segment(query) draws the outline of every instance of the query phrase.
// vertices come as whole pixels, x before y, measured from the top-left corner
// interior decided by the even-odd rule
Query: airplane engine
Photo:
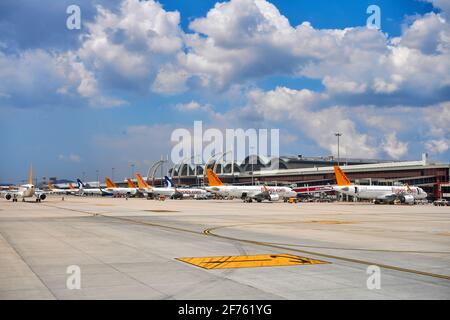
[[[402,195],[400,198],[401,203],[410,204],[414,204],[414,196],[410,195]]]
[[[280,200],[280,196],[277,194],[271,194],[270,197],[270,201],[278,201]]]
[[[12,197],[12,195],[10,194],[6,194],[5,197],[6,200],[10,200]]]
[[[183,195],[182,193],[177,191],[178,192],[176,192],[172,195],[172,199],[179,200],[183,199]]]
[[[46,199],[46,195],[45,194],[41,194],[38,196],[40,200],[45,200]]]

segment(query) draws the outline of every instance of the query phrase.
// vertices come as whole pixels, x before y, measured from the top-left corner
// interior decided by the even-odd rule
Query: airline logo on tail
[[[151,188],[144,180],[140,174],[141,173],[136,173],[137,183],[138,181],[138,187],[141,189],[146,189]]]
[[[130,180],[132,179],[127,179],[128,187],[131,188],[136,188],[136,185]]]
[[[79,189],[81,189],[85,187],[84,183],[79,179],[77,179],[77,184]]]
[[[217,175],[214,173],[212,169],[208,169],[207,171],[207,175],[209,186],[215,187],[222,186],[224,185]]]
[[[175,186],[172,180],[167,176],[164,177],[165,183],[168,188],[175,187]]]
[[[117,188],[117,185],[108,177],[105,178],[105,183],[108,189],[109,188]]]
[[[73,183],[69,183],[69,187],[72,191],[73,190],[75,189],[73,185],[71,184]]]
[[[336,180],[338,186],[348,186],[352,185],[351,181],[348,178],[343,171],[339,166],[335,166],[334,168]]]

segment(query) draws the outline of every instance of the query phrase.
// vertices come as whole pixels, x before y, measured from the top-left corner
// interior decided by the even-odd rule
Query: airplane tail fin
[[[33,177],[32,166],[31,164],[29,171],[29,184],[32,185],[33,183]]]
[[[136,186],[132,181],[131,179],[127,179],[128,187],[131,188],[136,188]]]
[[[141,189],[145,189],[150,187],[144,180],[140,174],[141,173],[136,173],[136,175],[138,186]]]
[[[335,166],[334,168],[336,180],[338,186],[348,186],[352,184],[351,182],[340,167],[339,166]]]
[[[208,169],[207,172],[208,182],[210,186],[223,186],[223,184],[221,180],[219,178],[213,171],[212,169]]]
[[[175,187],[175,186],[173,182],[168,176],[164,176],[165,183],[167,187]]]
[[[54,186],[52,182],[50,181],[48,181],[48,188],[51,190],[55,189],[54,188]]]
[[[69,188],[73,190],[74,189],[75,189],[73,185],[71,184],[73,183],[69,183]]]
[[[80,189],[84,188],[84,183],[79,179],[77,179],[77,184],[79,188]]]
[[[105,178],[105,183],[108,189],[109,188],[117,188],[117,185],[108,177]]]

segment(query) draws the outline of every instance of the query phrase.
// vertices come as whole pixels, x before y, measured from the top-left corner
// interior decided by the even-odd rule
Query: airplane
[[[375,204],[384,203],[393,203],[397,200],[406,204],[414,204],[415,200],[427,199],[427,193],[422,188],[406,186],[380,186],[358,185],[353,185],[339,166],[335,166],[334,168],[337,184],[333,189],[338,192],[344,194],[354,196],[361,199],[366,199],[373,200]]]
[[[112,195],[112,192],[106,190],[99,187],[97,188],[86,188],[86,185],[79,179],[77,179],[78,189],[77,193],[80,195],[101,195],[103,196],[108,195]]]
[[[177,188],[175,186],[171,187],[154,187],[147,184],[139,173],[136,173],[136,176],[138,184],[139,189],[145,193],[149,194],[166,196],[172,199],[182,199],[184,198],[184,194]],[[184,192],[188,189],[180,189]],[[202,192],[206,194],[206,190],[202,190]]]
[[[154,195],[162,195],[168,197],[172,199],[180,199],[192,197],[196,196],[207,196],[208,192],[204,189],[182,188],[177,188],[171,180],[166,176],[165,181],[167,187],[153,187],[147,184],[139,173],[137,173],[136,176],[139,188],[141,190],[144,192],[151,193]]]
[[[117,186],[109,177],[105,177],[105,182],[107,187],[105,190],[114,194],[125,195],[129,196],[133,195],[134,197],[138,191],[138,189],[134,186],[135,187],[117,187]],[[129,178],[128,180],[128,185],[130,186],[130,181],[132,185],[133,185]]]
[[[19,186],[17,190],[11,190],[4,192],[4,196],[6,200],[11,200],[11,198],[13,202],[17,202],[18,198],[22,198],[22,202],[25,202],[25,198],[29,198],[36,197],[36,202],[40,202],[46,199],[46,192],[36,189],[33,183],[32,171],[32,167],[30,167],[29,176],[29,182],[30,183]]]
[[[182,194],[183,198],[202,197],[209,197],[207,196],[211,194],[206,191],[207,190],[196,188],[182,188],[176,187],[172,180],[167,176],[164,177],[165,183],[165,184],[168,190],[172,190],[176,192],[178,192]]]
[[[66,189],[56,188],[50,180],[48,183],[48,187],[50,191],[49,193],[56,194],[68,194],[70,193],[68,189]]]
[[[211,169],[207,169],[207,174],[209,185],[206,190],[221,196],[230,197],[238,197],[247,202],[251,202],[255,200],[260,203],[264,200],[273,201],[277,201],[281,199],[285,199],[297,197],[297,193],[288,187],[268,187],[264,185],[262,186],[244,186],[224,185],[215,173]]]

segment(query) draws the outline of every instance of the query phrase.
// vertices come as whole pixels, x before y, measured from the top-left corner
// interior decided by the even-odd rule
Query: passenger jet
[[[256,186],[242,186],[224,185],[215,173],[211,169],[207,169],[207,174],[209,185],[206,190],[224,197],[233,197],[240,198],[246,202],[251,202],[255,200],[260,203],[264,200],[273,201],[290,198],[297,197],[297,193],[288,187],[278,187]]]
[[[362,199],[367,199],[372,200],[376,203],[393,203],[397,200],[403,203],[410,204],[414,204],[416,200],[426,199],[427,193],[422,189],[418,187],[402,186],[380,186],[358,185],[353,185],[339,166],[334,167],[337,185],[333,187],[334,190],[340,193],[356,197]]]
[[[46,194],[44,191],[38,190],[35,187],[33,183],[32,171],[32,167],[30,167],[29,176],[29,183],[27,184],[22,185],[16,190],[12,190],[4,192],[4,196],[6,200],[11,200],[11,198],[13,202],[17,202],[19,197],[20,198],[21,198],[23,202],[25,202],[25,198],[29,198],[36,197],[36,202],[41,202],[41,201],[46,199]]]

